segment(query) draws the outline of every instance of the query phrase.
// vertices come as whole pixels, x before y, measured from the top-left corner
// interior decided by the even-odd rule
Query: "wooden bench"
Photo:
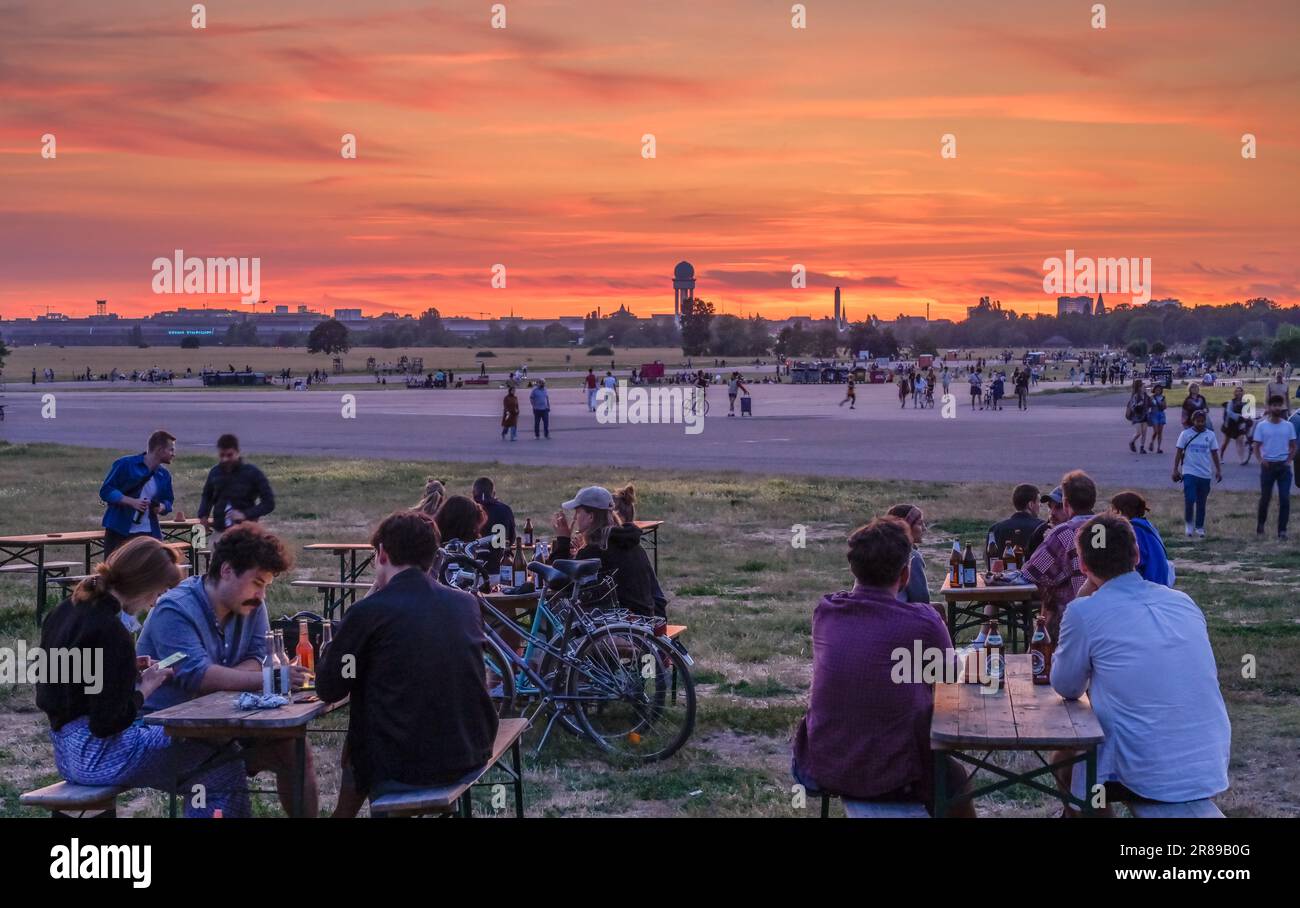
[[[323,606],[324,618],[333,620],[335,607],[341,608],[344,600],[343,593],[369,590],[373,584],[371,582],[330,580],[331,581],[301,580],[296,580],[289,582],[291,587],[314,589],[323,595]]]
[[[664,636],[668,637],[670,639],[675,639],[689,628],[687,625],[675,625],[669,624],[666,628]]]
[[[1157,802],[1134,800],[1126,803],[1131,813],[1138,818],[1154,818],[1158,819],[1179,818],[1193,818],[1197,819],[1224,818],[1224,814],[1211,799],[1206,798],[1187,802]]]
[[[83,818],[89,815],[112,818],[116,816],[116,796],[129,789],[112,786],[87,786],[61,781],[40,789],[22,794],[19,799],[21,805],[47,809],[52,817]]]
[[[892,802],[857,800],[842,798],[847,818],[901,819],[930,818],[924,805],[918,802]],[[829,818],[830,799],[838,796],[820,792],[821,805],[820,818]]]
[[[450,814],[458,812],[462,817],[472,817],[471,789],[480,783],[483,776],[503,759],[508,751],[512,754],[512,768],[506,770],[513,780],[516,817],[523,817],[523,792],[519,740],[530,724],[527,719],[501,719],[499,724],[492,754],[487,764],[456,782],[445,785],[383,795],[370,800],[371,817],[408,817],[432,814]]]
[[[46,561],[42,567],[47,574],[59,574],[64,573],[73,568],[84,568],[83,562],[61,561]],[[3,565],[0,569],[0,573],[36,573],[38,565],[27,563]]]

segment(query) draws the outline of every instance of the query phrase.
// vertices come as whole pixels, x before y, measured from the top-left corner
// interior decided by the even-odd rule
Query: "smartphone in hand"
[[[164,669],[169,668],[174,665],[187,658],[187,654],[183,652],[176,652],[167,657],[156,664],[159,669]]]

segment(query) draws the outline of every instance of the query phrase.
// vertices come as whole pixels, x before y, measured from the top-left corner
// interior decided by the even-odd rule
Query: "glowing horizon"
[[[189,5],[73,0],[56,6],[0,5],[0,161],[8,186],[0,225],[0,316],[93,315],[96,298],[124,317],[184,307],[239,308],[237,296],[153,295],[151,262],[180,248],[188,255],[260,257],[262,312],[279,305],[417,314],[432,305],[445,316],[545,318],[626,307],[641,317],[672,311],[672,267],[683,258],[696,266],[696,293],[729,314],[829,316],[837,283],[851,319],[906,314],[958,319],[985,294],[1022,313],[1055,312],[1055,295],[1043,292],[1043,260],[1066,254],[1151,258],[1154,298],[1179,297],[1187,307],[1267,296],[1287,306],[1299,302],[1297,182],[1300,173],[1299,8],[1284,0],[1241,6],[1210,0],[1170,10],[1154,0],[1110,4],[1106,30],[1091,29],[1089,4],[1046,5],[1023,0],[976,8],[919,0],[899,9],[864,9],[849,0],[809,1],[807,30],[791,29],[790,4],[717,3],[600,9],[567,0],[507,4],[507,28],[492,29],[490,5],[393,0],[207,4],[207,29],[191,29]],[[340,157],[342,134],[356,135],[357,159]],[[1257,136],[1258,158],[1241,157],[1244,133]],[[491,288],[491,267],[507,266],[507,288]],[[791,289],[791,266],[807,268],[807,288]],[[940,157],[942,135],[956,136],[957,158]],[[56,137],[57,158],[41,157],[42,135]],[[657,157],[641,157],[643,134],[655,135]]]

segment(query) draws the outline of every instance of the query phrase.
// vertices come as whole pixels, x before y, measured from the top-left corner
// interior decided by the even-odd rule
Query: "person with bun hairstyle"
[[[426,481],[422,499],[415,505],[413,509],[424,513],[432,517],[436,515],[446,497],[445,485],[442,481],[429,477]]]
[[[89,676],[78,679],[49,678],[36,685],[36,703],[49,719],[56,766],[66,782],[92,786],[145,787],[168,791],[177,777],[197,770],[212,754],[204,744],[171,739],[160,726],[144,726],[138,722],[146,700],[174,675],[173,668],[160,668],[150,657],[136,657],[134,640],[121,621],[121,613],[134,614],[152,607],[161,595],[182,581],[177,554],[150,536],[141,535],[124,543],[44,619],[40,644],[47,654],[61,649],[91,655]],[[235,760],[189,780],[186,785],[203,784],[207,791],[206,806],[197,809],[188,797],[184,799],[186,816],[209,816],[219,807],[225,816],[249,816],[249,802],[243,764]]]
[[[635,527],[636,491],[631,483],[613,493],[615,514],[622,527]],[[653,586],[654,616],[666,619],[666,597],[652,567],[651,576]]]
[[[582,488],[574,498],[563,503],[552,521],[556,539],[550,560],[573,559],[598,559],[602,562],[601,576],[613,575],[616,584],[619,606],[646,617],[657,615],[654,589],[657,585],[652,565],[640,543],[641,531],[634,525],[622,525],[615,513],[614,498],[606,488],[596,486]],[[571,524],[565,513],[566,509],[575,512]]]

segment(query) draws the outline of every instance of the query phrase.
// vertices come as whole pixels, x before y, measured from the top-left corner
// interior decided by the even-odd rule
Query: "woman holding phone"
[[[49,719],[56,766],[65,780],[76,784],[96,786],[148,787],[168,791],[177,777],[197,767],[212,755],[203,744],[175,741],[159,726],[144,726],[140,721],[144,701],[174,674],[172,669],[135,654],[135,643],[121,618],[152,607],[158,597],[181,581],[177,554],[150,536],[137,536],[120,547],[44,619],[40,644],[45,651],[64,650],[81,659],[80,678],[48,677],[36,686],[36,703]],[[219,807],[225,816],[248,816],[249,802],[243,762],[233,761],[187,783],[186,795],[196,782],[206,787],[206,806],[196,809],[191,798],[185,797],[185,813],[191,816],[208,816]]]

